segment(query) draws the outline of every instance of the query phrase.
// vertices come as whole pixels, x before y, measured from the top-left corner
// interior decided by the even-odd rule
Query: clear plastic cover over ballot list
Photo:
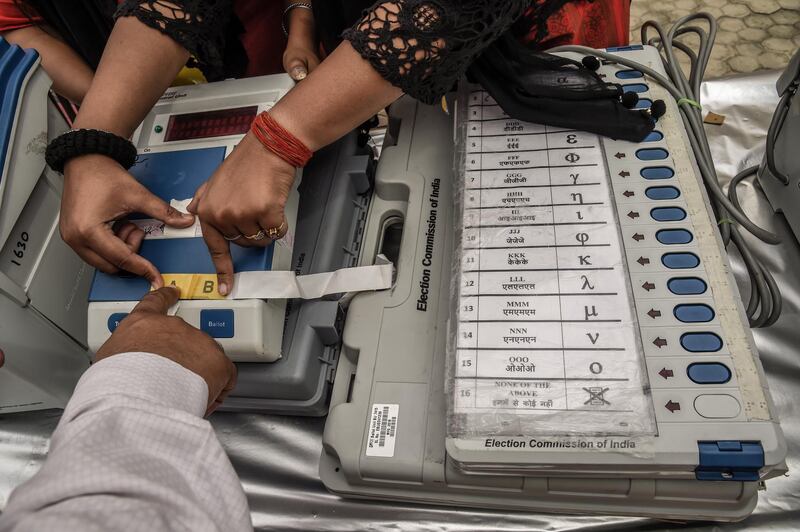
[[[656,432],[639,333],[614,203],[599,137],[592,134],[526,123],[509,118],[487,93],[474,87],[460,91],[457,107],[456,210],[456,247],[453,266],[452,304],[448,345],[448,438],[484,438],[488,436],[541,436],[612,435],[649,438]]]

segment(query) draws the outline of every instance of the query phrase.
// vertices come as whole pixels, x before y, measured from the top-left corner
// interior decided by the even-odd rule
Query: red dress
[[[255,76],[283,72],[282,60],[283,52],[286,46],[286,39],[281,29],[282,16],[284,7],[282,1],[236,0],[233,8],[246,31],[239,37],[247,53],[248,59],[246,76]],[[42,19],[36,16],[30,18],[20,10],[15,0],[0,0],[0,33],[41,23]]]
[[[629,28],[630,0],[576,0],[567,3],[547,20],[547,35],[541,45],[543,49],[566,44],[579,44],[597,48],[626,45],[628,41]],[[246,31],[239,37],[248,55],[247,77],[282,72],[282,57],[286,44],[286,40],[281,30],[281,21],[283,10],[283,1],[235,0],[234,9]],[[0,0],[0,32],[17,29],[41,22],[39,17],[31,19],[21,12],[14,0]],[[532,40],[536,33],[535,28],[528,34],[527,40]]]
[[[21,12],[14,0],[0,0],[0,33],[29,26],[35,23],[41,22],[41,18],[35,17],[32,19]]]

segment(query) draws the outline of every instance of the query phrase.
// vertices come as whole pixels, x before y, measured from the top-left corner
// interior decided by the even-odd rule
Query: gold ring
[[[267,235],[263,229],[259,230],[256,234],[252,235],[244,235],[245,239],[252,240],[256,241],[264,239]]]
[[[285,220],[281,222],[281,223],[278,227],[274,227],[267,230],[267,233],[270,238],[274,239],[278,237],[283,229],[285,224]]]

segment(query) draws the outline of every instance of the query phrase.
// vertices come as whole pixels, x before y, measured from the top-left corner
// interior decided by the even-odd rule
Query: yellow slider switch
[[[217,278],[216,274],[190,274],[181,273],[177,274],[162,274],[165,285],[172,285],[180,288],[182,300],[221,300],[226,298],[217,291]]]

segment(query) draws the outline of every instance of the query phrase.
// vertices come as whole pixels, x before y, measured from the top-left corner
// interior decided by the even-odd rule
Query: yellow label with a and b
[[[181,290],[180,300],[217,300],[226,299],[217,291],[217,278],[216,274],[162,274],[165,285],[173,285]]]

